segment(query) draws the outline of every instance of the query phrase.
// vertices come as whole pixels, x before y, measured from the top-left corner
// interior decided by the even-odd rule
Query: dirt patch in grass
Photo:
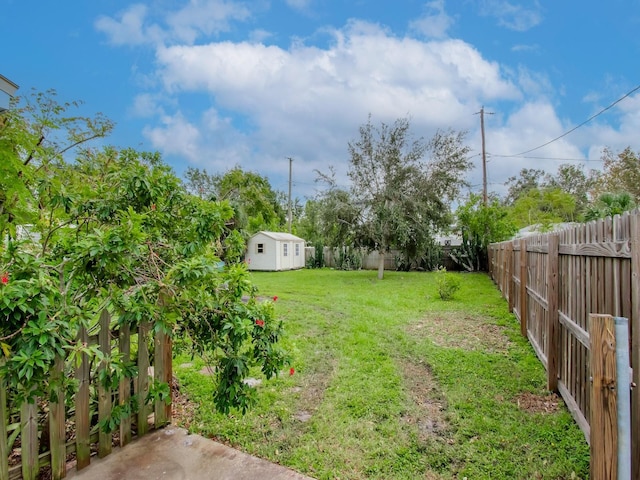
[[[517,396],[515,400],[518,407],[522,410],[532,413],[551,414],[558,411],[561,400],[557,395],[553,393],[546,395],[542,395],[526,392]]]
[[[466,314],[456,313],[439,313],[430,315],[415,323],[409,325],[408,331],[411,335],[431,339],[437,346],[452,348],[459,348],[471,351],[502,352],[507,350],[510,342],[504,333],[503,328],[488,322],[483,317]]]
[[[437,438],[450,442],[449,427],[445,417],[446,401],[440,390],[428,364],[404,359],[400,364],[405,386],[414,402],[414,408],[409,410],[403,415],[402,420],[408,424],[417,426],[418,434],[421,441]]]
[[[194,420],[198,405],[191,401],[187,395],[181,390],[178,379],[174,376],[171,388],[172,398],[172,423],[189,430]]]
[[[305,374],[300,384],[292,389],[293,393],[299,395],[297,403],[297,410],[293,417],[297,422],[306,423],[311,420],[319,405],[321,406],[324,393],[330,382],[336,370],[336,361],[333,359],[326,359],[321,364],[312,371]]]

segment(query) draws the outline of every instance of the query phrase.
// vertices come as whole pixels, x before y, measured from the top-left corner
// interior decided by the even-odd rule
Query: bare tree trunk
[[[378,269],[378,274],[377,278],[382,281],[384,274],[385,256],[385,252],[383,251],[379,251],[378,254],[379,254]]]

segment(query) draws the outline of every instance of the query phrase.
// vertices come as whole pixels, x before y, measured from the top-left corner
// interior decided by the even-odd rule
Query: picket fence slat
[[[145,403],[145,399],[149,390],[149,356],[147,340],[150,327],[148,322],[143,322],[139,325],[138,332],[138,375],[135,392],[138,399],[138,407],[137,432],[138,436],[142,436],[146,434],[148,430],[148,409]]]
[[[79,471],[89,465],[90,461],[90,421],[89,414],[90,392],[90,370],[87,353],[81,353],[80,365],[76,369],[76,379],[78,382],[78,390],[75,397],[75,423],[76,445],[76,467]],[[78,341],[84,345],[88,345],[89,340],[87,328],[84,325],[79,328]]]
[[[100,330],[98,335],[100,349],[105,357],[111,357],[110,330],[110,323],[111,317],[108,310],[104,309],[101,314],[99,322]],[[111,413],[112,405],[111,392],[98,378],[98,414],[99,424],[108,421]],[[112,447],[112,434],[106,432],[100,427],[99,434],[98,456],[102,458],[111,453]],[[99,371],[109,368],[108,366],[109,358],[105,358],[101,363]]]
[[[36,480],[39,472],[38,451],[39,446],[38,437],[37,400],[37,398],[33,398],[31,404],[28,400],[23,402],[21,408],[21,437],[22,475],[24,480]]]
[[[65,414],[65,393],[63,384],[64,370],[64,357],[58,356],[55,361],[53,371],[51,376],[55,386],[54,394],[55,400],[50,403],[50,433],[51,473],[53,480],[58,480],[66,477],[66,449],[65,445],[66,441]]]
[[[130,325],[124,325],[120,327],[119,336],[119,347],[122,359],[126,364],[130,362]],[[119,387],[119,403],[122,408],[128,405],[131,395],[131,379],[125,376],[120,382]],[[130,415],[120,421],[120,446],[123,447],[131,441],[131,417]]]

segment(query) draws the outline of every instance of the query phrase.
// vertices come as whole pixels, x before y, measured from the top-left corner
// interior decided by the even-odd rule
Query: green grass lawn
[[[189,429],[319,479],[449,479],[563,479],[588,477],[589,448],[563,403],[545,391],[545,371],[520,333],[518,324],[489,278],[483,274],[459,274],[462,286],[451,302],[438,299],[435,273],[386,272],[382,282],[373,271],[302,270],[290,272],[251,274],[262,296],[277,295],[276,312],[286,323],[287,337],[284,343],[293,356],[296,373],[260,383],[257,406],[246,415],[223,416],[214,411],[212,378],[199,372],[204,365],[197,360],[181,367],[188,360],[177,358],[175,369],[183,390],[198,407]]]

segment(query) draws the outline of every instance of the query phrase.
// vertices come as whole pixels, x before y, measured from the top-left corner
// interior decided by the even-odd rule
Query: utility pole
[[[485,141],[484,118],[484,107],[483,105],[480,111],[481,127],[482,149],[482,155],[483,177],[483,203],[486,208],[488,200],[487,195],[487,180],[486,157]]]
[[[485,139],[484,116],[485,115],[484,106],[482,106],[480,112],[477,112],[480,114],[481,128],[482,152],[483,181],[483,203],[486,207],[488,202],[487,185],[487,173],[486,156]],[[492,114],[494,113],[488,112],[486,114]]]
[[[288,157],[289,161],[289,172],[288,195],[288,231],[291,235],[292,231],[292,165],[293,159],[290,157]]]

